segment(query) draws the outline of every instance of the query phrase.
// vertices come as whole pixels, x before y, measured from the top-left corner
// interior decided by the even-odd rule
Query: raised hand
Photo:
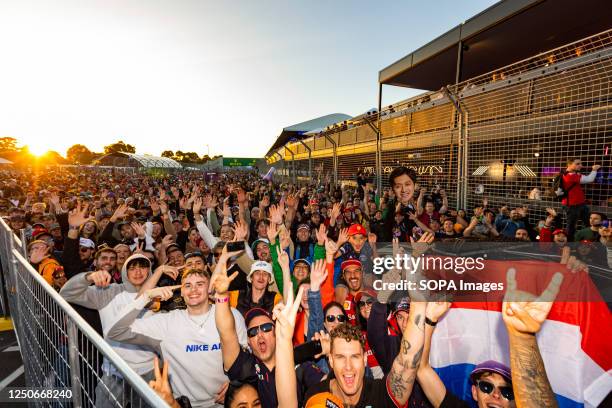
[[[282,224],[283,222],[284,212],[284,208],[279,207],[281,206],[272,205],[269,210],[270,214],[270,222],[273,223],[278,224]]]
[[[164,215],[168,214],[168,206],[166,202],[162,200],[160,200],[159,203],[159,207],[161,211],[161,214]]]
[[[572,273],[576,273],[582,271],[588,272],[589,269],[587,264],[577,258],[571,254],[571,250],[569,246],[565,246],[562,250],[560,263],[566,265],[566,268],[572,272]]]
[[[342,228],[339,233],[337,244],[338,248],[342,247],[347,241],[348,243],[348,228]]]
[[[292,209],[296,209],[298,204],[298,201],[295,195],[293,194],[289,194],[286,199],[286,206]]]
[[[325,242],[326,255],[326,259],[329,261],[333,261],[333,258],[338,250],[338,245],[332,240],[328,238]]]
[[[144,239],[146,235],[146,231],[145,231],[144,227],[136,222],[133,222],[129,224],[137,235],[140,240]]]
[[[269,239],[271,246],[276,240],[276,238],[279,232],[278,226],[275,222],[270,222],[270,224],[267,229],[267,233],[268,241]]]
[[[328,275],[328,273],[325,260],[319,259],[312,264],[310,275],[310,280],[311,286],[310,290],[314,291],[318,291]]]
[[[178,407],[180,406],[173,397],[173,393],[168,379],[168,371],[169,365],[167,360],[164,361],[163,369],[160,373],[159,360],[156,356],[154,359],[154,367],[155,379],[150,381],[149,382],[149,386],[154,390],[157,395],[161,398],[172,408]]]
[[[295,298],[293,296],[293,290],[287,292],[290,294],[288,295],[287,304],[279,303],[274,307],[273,313],[273,317],[276,321],[275,330],[277,342],[283,342],[288,343],[292,342],[293,335],[295,327],[295,322],[298,310],[303,296],[304,286],[301,285]]]
[[[315,332],[314,336],[313,336],[312,340],[319,340],[321,344],[322,352],[314,356],[315,360],[325,355],[329,355],[331,347],[331,339],[330,335],[323,330],[319,331],[321,332]]]
[[[165,301],[173,297],[174,290],[181,288],[181,285],[172,285],[174,286],[155,287],[157,288],[150,289],[145,292],[146,297],[151,300],[156,300]]]
[[[75,208],[69,213],[68,218],[68,222],[70,227],[77,228],[89,221],[93,219],[88,215],[89,208],[87,204],[83,205],[79,202]]]
[[[277,260],[283,271],[288,271],[290,268],[290,264],[289,255],[282,249],[278,246],[276,247],[277,255]]]
[[[203,206],[203,201],[201,197],[196,197],[193,202],[193,211],[194,215],[199,214],[200,214],[202,206]]]
[[[112,278],[108,272],[104,270],[100,270],[88,274],[86,277],[87,281],[94,284],[95,286],[104,288],[109,286],[111,284]]]
[[[158,214],[160,211],[160,206],[156,198],[155,197],[151,197],[150,202],[150,207],[153,213],[154,214]]]
[[[509,333],[520,334],[536,334],[540,329],[542,324],[546,319],[552,307],[554,300],[559,292],[561,284],[563,280],[563,275],[558,272],[554,274],[550,283],[540,296],[527,292],[518,290],[516,278],[516,271],[513,267],[507,270],[507,288],[502,307],[502,314],[503,320]]]
[[[339,203],[334,203],[334,204],[331,211],[331,218],[335,220],[336,219],[340,216],[341,204]]]
[[[412,256],[417,257],[426,252],[429,247],[434,241],[434,235],[429,232],[425,232],[419,239],[416,243],[411,236],[410,239],[412,246],[413,251]]]
[[[47,251],[47,247],[37,246],[35,246],[31,251],[29,255],[29,261],[34,264],[38,264],[38,263],[42,262],[42,260],[48,256]]]
[[[246,223],[241,221],[237,221],[235,224],[235,228],[234,241],[243,241],[246,239],[248,232],[248,227]]]
[[[246,201],[246,195],[245,191],[241,188],[240,188],[236,190],[236,195],[238,204],[244,204]]]
[[[223,217],[229,217],[231,216],[231,212],[228,199],[227,201],[226,199],[223,204],[223,212],[222,210]]]
[[[324,245],[326,240],[327,240],[327,232],[328,232],[326,227],[322,222],[317,230],[315,230],[318,245]]]
[[[224,247],[224,252],[220,257],[216,266],[213,274],[210,281],[210,288],[215,292],[217,296],[222,296],[227,294],[229,287],[231,283],[238,275],[239,271],[235,271],[232,275],[228,277],[227,272],[227,258],[233,253],[228,253]]]
[[[375,247],[377,242],[377,235],[373,233],[368,233],[368,241],[370,245],[370,246]]]
[[[449,309],[451,305],[451,302],[443,301],[431,301],[427,303],[426,312],[426,317],[434,323],[438,321]]]
[[[119,219],[123,219],[125,216],[129,208],[127,204],[123,204],[119,206],[118,206],[114,213],[113,214],[110,219],[111,222],[115,222]]]
[[[259,202],[259,206],[261,212],[262,211],[270,205],[270,199],[267,195],[263,197],[263,199]]]

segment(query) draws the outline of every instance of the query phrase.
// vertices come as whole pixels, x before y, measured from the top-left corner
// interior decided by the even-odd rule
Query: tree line
[[[93,152],[86,146],[82,144],[75,144],[67,149],[65,156],[55,151],[50,150],[42,156],[38,158],[51,164],[94,164],[97,159],[107,154],[119,152],[136,153],[136,147],[120,140],[103,147],[103,152]],[[0,137],[0,156],[15,163],[23,163],[33,160],[34,156],[30,151],[27,145],[23,146],[19,146],[18,139],[11,137]],[[171,150],[165,150],[161,153],[161,157],[171,158],[182,163],[194,163],[198,164],[205,163],[210,160],[213,160],[221,156],[210,157],[207,155],[200,156],[195,152],[185,152],[178,150],[175,152]]]

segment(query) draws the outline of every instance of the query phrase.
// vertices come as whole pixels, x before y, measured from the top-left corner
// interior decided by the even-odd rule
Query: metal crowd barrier
[[[57,293],[27,261],[25,240],[17,238],[4,221],[0,219],[0,255],[8,305],[22,357],[27,388],[50,391],[53,398],[28,397],[29,406],[78,407],[167,407],[167,405],[148,385],[64,299]],[[107,372],[113,373],[113,385],[109,387],[102,369],[103,359]]]

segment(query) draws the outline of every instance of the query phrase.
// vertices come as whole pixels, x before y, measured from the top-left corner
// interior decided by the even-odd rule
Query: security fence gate
[[[552,178],[565,167],[567,158],[580,158],[588,171],[594,163],[602,166],[594,183],[584,186],[592,210],[612,215],[612,134],[612,29],[601,33],[434,92],[429,92],[387,107],[379,113],[375,111],[329,127],[305,140],[285,145],[267,159],[271,164],[283,157],[287,171],[286,180],[305,184],[327,180],[353,184],[359,171],[383,188],[388,187],[388,175],[397,166],[411,167],[417,172],[420,185],[431,189],[437,186],[446,190],[451,204],[459,208],[474,209],[486,196],[491,206],[528,204],[534,221],[543,215],[546,207],[558,208],[560,204],[555,198],[552,189]],[[296,163],[296,178],[292,174],[291,161]]]
[[[22,357],[28,393],[23,394],[30,406],[75,407],[167,407],[166,403],[127,364],[30,265],[27,259],[25,239],[19,239],[4,221],[0,219],[0,248],[1,270],[15,331]],[[114,381],[123,392],[117,392],[116,388],[112,390],[102,381],[104,371],[113,373]]]

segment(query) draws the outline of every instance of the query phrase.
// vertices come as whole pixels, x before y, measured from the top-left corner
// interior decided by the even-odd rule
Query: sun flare
[[[44,155],[45,154],[49,151],[49,149],[41,145],[37,144],[31,144],[33,145],[28,145],[28,148],[30,152],[31,153],[35,156],[39,157]]]

